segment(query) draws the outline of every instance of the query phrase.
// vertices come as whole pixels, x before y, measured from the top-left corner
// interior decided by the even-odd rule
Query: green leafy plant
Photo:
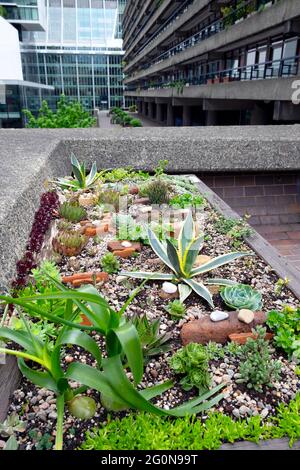
[[[170,205],[175,207],[176,208],[181,208],[183,209],[191,207],[199,207],[204,205],[205,204],[205,200],[203,196],[199,195],[193,195],[189,193],[185,193],[183,194],[177,195],[173,197],[170,201]]]
[[[262,296],[260,292],[252,288],[251,286],[242,284],[237,284],[239,285],[224,287],[220,293],[222,298],[227,306],[235,310],[245,309],[249,309],[253,311],[261,310],[262,306]]]
[[[37,450],[49,450],[53,448],[53,435],[52,437],[49,433],[45,433],[43,434],[37,429],[31,429],[28,434],[34,443],[36,451]]]
[[[117,273],[119,271],[120,267],[120,263],[117,258],[113,253],[107,252],[101,259],[101,265],[104,271],[108,273],[109,274]]]
[[[104,206],[104,209],[112,212],[114,211],[118,212],[119,211],[120,201],[120,192],[113,189],[107,189],[105,190],[100,192],[99,197],[99,201],[98,199],[99,204]]]
[[[85,110],[79,101],[67,101],[67,98],[62,94],[56,106],[56,112],[54,112],[50,109],[46,100],[43,101],[37,117],[33,116],[32,112],[24,108],[23,113],[25,115],[27,128],[86,128],[94,126],[97,120],[91,116],[89,112]]]
[[[17,332],[5,327],[0,328],[0,338],[6,342],[13,342],[22,347],[17,350],[6,347],[0,347],[0,353],[13,355],[18,358],[19,369],[26,378],[37,386],[54,391],[56,395],[57,413],[57,423],[55,449],[62,449],[63,441],[63,424],[64,410],[66,405],[70,408],[74,398],[85,392],[88,387],[101,393],[101,401],[107,403],[114,409],[133,408],[162,415],[181,416],[199,413],[208,409],[223,398],[223,394],[217,394],[225,384],[220,385],[209,392],[171,410],[164,410],[153,405],[149,400],[171,388],[173,384],[171,380],[159,385],[139,391],[136,387],[141,382],[143,375],[143,353],[137,331],[133,324],[127,321],[123,314],[126,309],[139,290],[135,290],[119,312],[115,312],[94,287],[89,285],[76,290],[68,289],[59,282],[52,280],[57,289],[56,293],[26,297],[0,296],[0,301],[6,304],[13,304],[20,307],[30,315],[37,316],[62,326],[61,330],[52,350],[50,350],[48,344],[32,334],[24,316],[22,317],[27,332]],[[97,368],[86,364],[74,362],[64,369],[62,365],[62,348],[68,345],[79,346],[89,352],[97,362]],[[50,313],[37,306],[37,300],[58,299],[65,302],[63,312]],[[91,417],[92,408],[86,400],[77,398],[76,415],[82,406],[82,417]],[[105,341],[107,358],[103,358],[97,343],[88,333],[93,331],[102,336]],[[92,326],[79,324],[74,321],[80,314],[84,314]],[[124,370],[123,357],[126,361],[126,366],[132,374],[133,384]],[[74,381],[83,384],[76,389],[71,388],[69,381]]]
[[[225,348],[220,343],[212,342],[210,340],[210,342],[206,344],[205,349],[206,347],[206,353],[208,354],[209,360],[214,360],[221,359],[225,357]]]
[[[176,299],[175,300],[169,303],[167,307],[165,307],[165,309],[170,315],[174,317],[181,318],[185,315],[186,311],[186,307],[185,306],[180,300]]]
[[[281,403],[277,409],[277,415],[265,421],[258,415],[243,419],[234,419],[221,412],[210,413],[205,421],[189,417],[170,419],[145,413],[131,414],[122,418],[108,417],[108,422],[88,431],[85,440],[82,445],[82,449],[87,450],[155,450],[218,450],[223,443],[232,443],[245,440],[257,443],[262,440],[287,437],[290,439],[290,448],[300,437],[300,393],[289,404]]]
[[[267,320],[267,325],[275,333],[274,339],[275,345],[280,348],[283,349],[288,356],[298,362],[300,361],[300,308],[294,308],[287,306],[281,311],[273,310],[268,313]]]
[[[79,222],[87,218],[87,214],[85,209],[77,204],[65,202],[60,206],[59,211],[60,216],[68,221],[73,222]]]
[[[32,270],[32,274],[35,281],[35,284],[38,289],[40,289],[43,287],[47,287],[51,285],[49,281],[49,276],[57,281],[61,281],[61,276],[59,271],[56,265],[53,261],[45,260],[41,262],[40,267],[33,269]]]
[[[207,273],[210,271],[242,257],[251,255],[251,253],[241,252],[235,252],[222,255],[215,258],[207,262],[200,267],[194,268],[197,256],[204,244],[204,235],[196,236],[196,228],[190,211],[178,237],[178,250],[168,238],[164,244],[160,242],[154,232],[148,229],[148,239],[153,250],[156,254],[173,272],[173,274],[149,272],[121,272],[121,275],[139,279],[147,279],[167,281],[174,281],[179,283],[180,300],[183,302],[190,295],[193,290],[201,297],[207,301],[212,308],[214,307],[213,300],[209,290],[204,285],[203,280],[199,281],[192,279]],[[226,286],[237,285],[233,281],[217,278],[204,280],[207,285],[221,285]]]
[[[73,153],[71,156],[72,171],[74,175],[74,178],[70,177],[71,178],[60,178],[55,181],[58,185],[64,189],[70,189],[76,191],[82,189],[87,189],[92,187],[96,182],[101,175],[102,174],[97,174],[97,169],[96,162],[93,163],[91,169],[90,173],[86,176],[86,170],[85,163],[80,163],[77,159]]]
[[[168,165],[168,160],[159,160],[156,169],[155,167],[155,172],[154,176],[157,177],[165,176],[166,169]]]
[[[140,119],[132,118],[129,123],[130,126],[133,127],[143,127],[142,123]]]
[[[151,204],[155,204],[159,205],[168,203],[170,198],[170,187],[169,183],[165,181],[162,178],[158,177],[156,178],[155,178],[146,185],[143,189],[143,193],[148,197]]]
[[[227,236],[231,241],[234,247],[239,248],[244,239],[245,238],[251,235],[253,231],[247,222],[249,216],[244,216],[246,217],[240,219],[228,218],[223,217],[225,216],[218,215],[218,219],[214,222],[214,226],[217,231],[222,234]]]
[[[276,282],[274,290],[275,293],[278,297],[280,295],[285,287],[288,287],[289,283],[289,279],[287,277],[284,279],[280,279]]]
[[[25,432],[27,424],[26,422],[22,421],[16,412],[12,412],[5,420],[2,424],[0,421],[0,433],[1,437],[6,438],[8,438],[18,432],[22,433]]]
[[[208,355],[206,349],[203,345],[196,343],[190,343],[178,351],[172,356],[169,363],[171,368],[177,374],[185,375],[180,382],[184,390],[190,390],[194,387],[198,388],[200,393],[204,393],[209,389],[211,382],[211,378],[208,369],[209,356]]]
[[[169,342],[171,338],[171,334],[166,332],[159,334],[160,320],[151,321],[147,318],[146,314],[142,315],[143,316],[134,315],[131,320],[137,331],[141,344],[144,356],[149,357],[155,356],[169,351],[171,347]]]
[[[140,241],[145,242],[147,239],[147,232],[146,228],[142,225],[136,223],[132,216],[128,214],[119,214],[113,214],[113,223],[116,230],[116,236],[119,240]]]
[[[240,378],[236,379],[237,383],[245,383],[249,389],[253,389],[259,392],[263,393],[263,386],[269,387],[273,387],[274,382],[280,379],[281,365],[280,361],[272,360],[272,350],[269,343],[265,340],[266,328],[259,326],[251,331],[256,337],[256,339],[249,338],[244,346],[242,346],[241,353],[241,358],[239,370]]]

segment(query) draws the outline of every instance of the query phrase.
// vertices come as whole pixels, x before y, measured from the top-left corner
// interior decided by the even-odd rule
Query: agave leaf
[[[180,283],[178,286],[179,294],[179,298],[181,303],[185,303],[183,302],[189,297],[192,292],[192,288],[186,284],[184,283]]]
[[[195,236],[195,228],[192,215],[192,211],[190,211],[186,218],[186,219],[181,228],[178,239],[178,247],[180,258],[183,259],[184,254],[187,249],[187,248],[191,243]]]
[[[200,267],[192,270],[191,274],[193,277],[210,271],[217,268],[222,266],[239,258],[247,256],[253,256],[253,253],[247,252],[234,252],[226,254],[217,257],[212,260],[211,260],[204,264]]]
[[[185,272],[189,275],[191,271],[198,255],[200,250],[202,249],[204,241],[204,235],[201,235],[201,236],[194,240],[193,241],[187,249],[187,250],[184,255],[184,260]]]
[[[74,174],[80,186],[80,188],[84,188],[85,186],[85,179],[86,175],[85,174],[85,170],[84,165],[81,165],[77,159],[74,154],[71,155],[71,159],[72,169]]]
[[[95,161],[92,165],[91,170],[86,180],[86,187],[88,187],[93,184],[96,178],[95,179],[97,172],[97,168],[96,163]]]
[[[213,309],[214,307],[213,300],[211,295],[208,289],[201,283],[194,281],[196,280],[190,279],[185,279],[184,281],[201,297],[205,299]]]
[[[121,273],[120,271],[120,276],[125,276],[138,279],[159,280],[173,280],[175,275],[162,273],[148,272],[132,272],[122,271]]]
[[[155,234],[149,227],[148,229],[148,237],[151,247],[156,254],[172,271],[176,272],[170,260],[169,260],[168,256],[164,247]]]
[[[176,249],[169,239],[166,240],[167,246],[167,254],[170,261],[173,267],[173,271],[174,271],[178,274],[178,278],[179,277],[184,274],[184,267],[181,263]]]

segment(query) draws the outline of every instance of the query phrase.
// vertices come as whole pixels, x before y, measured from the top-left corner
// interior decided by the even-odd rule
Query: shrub
[[[96,122],[96,119],[90,116],[89,112],[85,110],[80,102],[76,101],[68,101],[64,95],[62,95],[57,103],[57,111],[53,112],[49,107],[47,101],[44,100],[38,113],[38,117],[34,117],[32,113],[28,110],[23,110],[27,122],[26,125],[27,128],[86,128],[94,126]]]
[[[206,350],[203,345],[195,343],[190,343],[175,353],[170,360],[170,366],[176,374],[183,374],[184,376],[180,382],[184,390],[188,391],[195,387],[199,388],[199,393],[203,393],[209,389],[211,382],[211,378],[208,369],[208,364],[209,358]]]
[[[138,119],[131,119],[130,124],[131,127],[143,127],[142,124],[142,122]]]
[[[263,386],[273,387],[273,382],[278,380],[280,376],[281,366],[280,361],[272,360],[272,350],[269,344],[265,339],[266,332],[266,328],[259,326],[252,332],[258,337],[255,339],[248,339],[246,343],[241,350],[241,360],[239,370],[240,378],[237,379],[237,383],[246,383],[249,389],[253,389],[259,392],[263,392]]]
[[[82,220],[86,219],[87,215],[85,209],[77,204],[65,202],[60,206],[59,211],[60,216],[68,221],[73,222],[79,222]]]
[[[101,265],[104,271],[108,273],[109,274],[117,273],[118,272],[120,268],[120,264],[118,260],[114,254],[112,253],[108,253],[104,255],[101,260]]]

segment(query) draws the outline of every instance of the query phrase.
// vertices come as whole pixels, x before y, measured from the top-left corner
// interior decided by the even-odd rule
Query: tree
[[[5,18],[7,13],[5,9],[1,4],[0,7],[0,17],[4,17]]]
[[[36,117],[28,110],[24,108],[23,112],[26,118],[26,128],[86,128],[91,127],[96,123],[96,119],[90,116],[89,112],[84,110],[84,109],[80,102],[76,101],[68,101],[64,95],[61,95],[59,100],[57,103],[57,111],[53,112],[49,107],[47,101],[43,101],[37,117]]]

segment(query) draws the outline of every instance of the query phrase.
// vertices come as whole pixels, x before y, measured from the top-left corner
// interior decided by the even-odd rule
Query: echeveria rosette
[[[242,284],[238,284],[235,286],[228,286],[223,288],[220,293],[222,298],[227,306],[235,310],[248,309],[254,311],[259,311],[262,307],[262,296],[260,292],[252,288],[251,286]]]

